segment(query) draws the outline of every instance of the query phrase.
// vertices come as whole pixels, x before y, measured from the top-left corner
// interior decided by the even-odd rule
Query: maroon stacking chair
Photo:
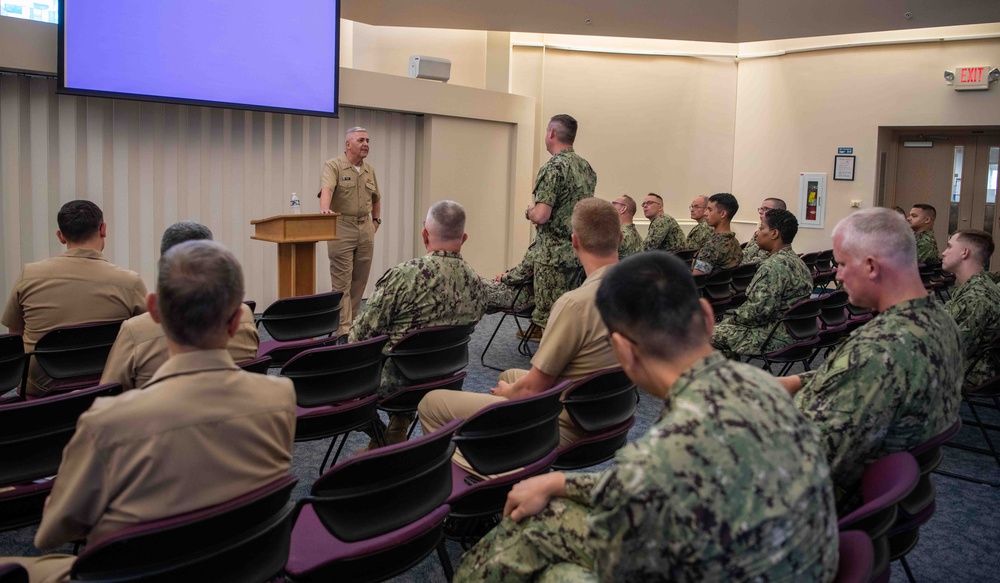
[[[489,528],[498,523],[508,493],[514,484],[526,478],[548,471],[557,458],[556,448],[559,444],[559,416],[562,411],[560,396],[571,385],[569,380],[531,397],[499,402],[486,407],[470,417],[459,427],[453,440],[475,473],[453,463],[453,490],[448,500],[451,512],[445,534],[467,548]]]
[[[481,354],[480,360],[482,365],[488,368],[499,371],[505,370],[503,368],[494,366],[485,362],[485,356],[496,336],[500,330],[505,319],[509,316],[513,318],[518,330],[522,337],[522,342],[527,342],[530,335],[533,331],[534,325],[530,319],[535,307],[533,303],[517,308],[519,302],[522,294],[525,293],[529,283],[523,283],[518,285],[514,293],[514,298],[510,306],[498,309],[497,312],[501,313],[501,317]],[[522,319],[527,321],[527,325],[522,326]],[[519,351],[521,350],[520,343],[519,344]]]
[[[595,372],[575,382],[562,397],[563,406],[571,418],[586,434],[582,439],[557,449],[558,458],[551,468],[557,470],[571,470],[593,466],[612,458],[617,450],[627,442],[628,432],[635,420],[634,416],[639,398],[637,389],[620,367]]]
[[[873,462],[865,469],[862,479],[861,490],[863,505],[838,520],[838,526],[841,531],[852,530],[863,530],[871,539],[874,550],[874,561],[872,571],[875,580],[888,574],[891,551],[887,534],[895,524],[899,515],[899,503],[908,497],[917,486],[920,478],[920,468],[914,456],[908,452],[900,452],[891,454]]]
[[[733,285],[733,274],[737,268],[720,268],[708,275],[704,281],[704,287],[700,290],[704,298],[707,299],[712,306],[716,317],[716,321],[720,320],[734,296]]]
[[[830,283],[835,280],[837,269],[834,263],[833,251],[830,249],[817,253],[814,268],[813,279],[815,287],[820,289],[820,291],[825,292]]]
[[[52,489],[53,481],[62,460],[63,451],[73,435],[80,415],[90,408],[96,398],[121,393],[121,386],[116,382],[59,394],[52,397],[22,401],[0,405],[0,531],[11,530],[38,523],[41,518],[44,502]]]
[[[14,394],[5,398],[3,395],[19,387],[25,368],[24,348],[22,335],[4,334],[0,336],[0,404],[22,399],[20,395]]]
[[[272,360],[270,356],[264,356],[245,361],[240,362],[236,365],[245,371],[260,374],[266,375],[271,365]]]
[[[333,438],[319,469],[321,474],[339,437],[343,436],[332,463],[336,462],[351,432],[369,428],[381,446],[381,430],[376,422],[378,393],[384,359],[383,349],[389,338],[383,335],[361,342],[307,350],[291,358],[282,368],[280,373],[294,382],[297,403],[295,441],[299,442]]]
[[[887,533],[890,550],[890,561],[899,560],[910,582],[916,583],[905,556],[915,547],[919,540],[919,528],[931,519],[936,509],[936,486],[929,476],[939,465],[943,458],[942,446],[958,434],[961,428],[961,419],[945,430],[910,450],[920,467],[920,476],[917,487],[899,503],[899,515],[895,524]]]
[[[818,335],[818,341],[814,348],[814,352],[808,363],[811,368],[813,360],[822,353],[826,357],[849,336],[847,305],[849,301],[847,292],[843,290],[836,290],[825,295],[820,310],[820,329]]]
[[[187,513],[142,523],[119,530],[88,544],[72,565],[71,582],[162,583],[184,581],[209,581],[223,583],[266,583],[280,574],[288,556],[292,514],[295,507],[290,501],[291,492],[297,481],[293,476],[285,476],[269,484],[229,501]]]
[[[841,531],[839,535],[839,557],[837,574],[832,583],[868,583],[871,579],[874,556],[874,550],[871,540],[867,534],[860,531]]]
[[[20,389],[21,398],[27,398],[26,391],[31,359],[36,363],[53,381],[46,396],[93,386],[99,384],[109,354],[118,334],[122,321],[99,323],[88,323],[56,328],[50,331],[40,338],[32,351],[26,354]]]
[[[693,249],[684,249],[675,251],[674,254],[686,264],[690,267],[692,264],[700,249],[697,248]]]
[[[402,414],[415,413],[421,399],[430,391],[440,389],[461,390],[467,373],[461,372],[469,363],[468,345],[476,324],[430,327],[409,332],[389,351],[388,358],[403,377],[413,383],[384,398],[380,398],[377,406],[379,410],[392,414]],[[407,432],[408,436],[412,434],[417,422],[415,417]]]
[[[0,564],[0,583],[29,583],[29,580],[27,572],[21,565],[14,563],[8,563],[4,564]]]
[[[417,439],[362,453],[332,468],[316,481],[309,494],[298,502],[291,538],[291,550],[285,570],[287,580],[298,583],[338,580],[357,582],[380,581],[402,573],[420,562],[436,549],[447,579],[451,581],[451,564],[444,547],[443,523],[451,509],[446,501],[452,492],[452,433],[462,422],[456,419],[433,433]]]
[[[755,355],[749,355],[748,361],[755,359],[761,359],[764,363],[763,368],[770,372],[773,364],[782,364],[778,377],[785,375],[795,363],[801,362],[807,371],[809,364],[814,357],[816,346],[819,342],[820,322],[819,318],[822,311],[822,306],[825,296],[815,298],[809,298],[802,300],[791,306],[774,326],[761,346],[765,346],[770,342],[779,326],[784,326],[793,340],[792,344],[780,349]]]
[[[337,339],[334,334],[339,328],[341,304],[344,292],[335,291],[318,294],[280,299],[271,304],[255,321],[258,327],[262,326],[272,339],[261,342],[257,353],[258,357],[268,356],[272,357],[272,366],[281,366],[294,356],[302,351],[336,344]]]

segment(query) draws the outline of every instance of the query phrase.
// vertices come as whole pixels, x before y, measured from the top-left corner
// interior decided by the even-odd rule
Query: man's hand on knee
[[[565,495],[565,475],[561,472],[554,472],[533,477],[515,484],[508,495],[504,510],[504,517],[508,516],[516,522],[539,513],[546,507],[551,498]]]

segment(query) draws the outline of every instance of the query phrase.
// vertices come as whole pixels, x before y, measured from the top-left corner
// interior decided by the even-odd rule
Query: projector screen
[[[337,117],[339,57],[339,0],[299,0],[290,4],[271,0],[62,0],[60,10],[58,93],[131,99]]]

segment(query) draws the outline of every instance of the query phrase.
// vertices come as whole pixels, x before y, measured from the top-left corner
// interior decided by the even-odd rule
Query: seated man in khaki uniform
[[[442,390],[430,392],[419,404],[419,418],[426,435],[454,419],[464,418],[489,405],[504,399],[516,399],[537,394],[552,387],[561,380],[578,379],[598,370],[618,366],[608,341],[608,333],[596,308],[595,297],[606,270],[618,261],[618,247],[621,237],[617,212],[611,203],[597,198],[587,198],[576,203],[572,217],[572,246],[587,275],[585,282],[577,289],[564,293],[553,306],[546,331],[532,360],[531,370],[511,369],[503,372],[496,387],[488,394]],[[565,445],[578,439],[584,434],[564,411],[560,417],[560,444]],[[471,470],[460,454],[456,454],[456,462]]]
[[[57,215],[59,229],[55,234],[68,249],[60,256],[25,265],[11,293],[1,321],[14,334],[22,335],[26,352],[30,352],[41,337],[54,328],[92,322],[107,322],[126,319],[145,312],[146,287],[137,273],[123,269],[108,262],[103,256],[107,227],[101,209],[91,201],[77,200],[64,204]],[[29,396],[38,397],[45,395],[54,381],[32,362],[26,391]]]
[[[167,341],[163,328],[153,320],[151,314],[145,313],[124,322],[109,355],[100,383],[120,383],[125,391],[145,386],[156,371],[168,358]],[[259,344],[259,335],[255,326],[253,312],[244,303],[241,308],[241,325],[229,342],[227,348],[235,363],[255,359]],[[161,239],[160,251],[161,257],[175,245],[192,240],[213,240],[212,232],[204,225],[191,221],[182,221],[167,227]]]
[[[239,327],[244,290],[242,270],[232,253],[219,244],[207,241],[192,241],[175,246],[160,260],[157,291],[148,297],[148,309],[166,331],[170,357],[143,390],[100,399],[80,417],[75,434],[68,445],[34,542],[43,551],[81,538],[91,542],[130,525],[192,511],[227,501],[266,485],[288,473],[295,426],[295,396],[292,382],[284,378],[252,374],[238,369],[225,348]],[[54,554],[35,558],[0,558],[0,564],[14,561],[26,566],[32,583],[66,581],[75,556]]]

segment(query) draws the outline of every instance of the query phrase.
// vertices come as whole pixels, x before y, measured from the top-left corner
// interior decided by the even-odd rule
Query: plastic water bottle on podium
[[[291,208],[291,213],[296,215],[301,214],[301,202],[296,193],[293,191],[290,202]]]

